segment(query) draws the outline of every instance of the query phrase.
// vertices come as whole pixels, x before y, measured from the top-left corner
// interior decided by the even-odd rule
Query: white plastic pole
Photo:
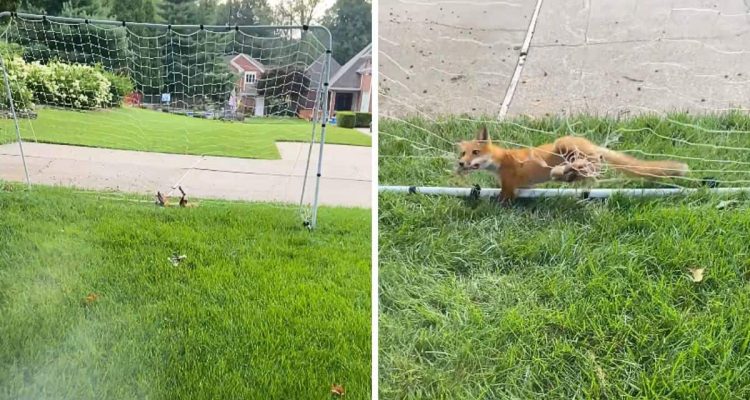
[[[310,166],[310,161],[314,145],[315,135],[317,124],[321,114],[318,110],[318,106],[322,98],[323,76],[325,73],[325,64],[318,83],[316,94],[317,98],[313,106],[312,120],[313,126],[312,125],[311,140],[308,149],[307,159],[305,169],[300,200],[300,211],[303,206],[306,190],[307,182]]]
[[[694,193],[705,189],[689,188],[651,188],[629,189],[586,189],[560,188],[558,189],[520,189],[516,192],[518,198],[563,197],[600,198],[607,198],[619,193],[626,196],[639,197],[655,197]],[[444,187],[389,186],[379,186],[379,192],[408,193],[432,195],[467,196],[476,193],[476,189],[468,188]],[[713,193],[726,194],[731,193],[750,192],[750,186],[741,188],[719,188],[707,189]],[[481,197],[492,197],[500,194],[500,189],[479,189],[477,194]]]
[[[2,56],[0,54],[0,68],[2,69],[4,82],[9,103],[10,111],[13,117],[21,158],[23,164],[26,181],[27,185],[31,187],[31,184],[27,166],[20,132],[20,128],[12,97],[12,91],[11,91],[9,78],[5,64]]]
[[[324,145],[325,143],[326,128],[329,118],[329,112],[328,108],[329,104],[328,94],[329,88],[330,70],[332,47],[332,38],[330,32],[327,28],[323,27],[321,28],[328,34],[328,47],[326,50],[325,63],[323,76],[324,80],[323,87],[323,111],[321,129],[321,134],[318,159],[315,192],[313,203],[312,215],[310,223],[310,228],[315,229],[317,225],[317,219],[318,203],[320,187],[320,182],[322,174],[322,165]]]

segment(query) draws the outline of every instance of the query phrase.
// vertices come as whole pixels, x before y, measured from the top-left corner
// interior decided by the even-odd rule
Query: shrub
[[[102,72],[94,67],[77,64],[67,64],[55,61],[45,65],[36,62],[29,64],[28,87],[33,91],[35,100],[40,103],[63,107],[69,107],[79,109],[90,109],[108,106],[112,100],[112,95],[110,91],[112,85]]]
[[[117,107],[121,105],[126,96],[130,95],[135,90],[134,85],[129,76],[118,74],[98,68],[100,71],[111,84],[110,89],[111,98],[109,105],[113,107]]]
[[[370,124],[372,120],[372,116],[371,113],[361,112],[355,112],[355,126],[358,127],[362,127],[366,128],[370,127]]]
[[[14,43],[10,43],[0,42],[0,52],[3,56],[11,58],[16,57],[23,57],[24,50],[22,46],[18,44]]]
[[[341,111],[336,114],[337,120],[337,126],[344,128],[354,128],[356,124],[356,118],[355,113],[351,112],[345,112]]]
[[[32,110],[34,106],[33,101],[33,93],[26,83],[29,73],[28,65],[20,56],[3,56],[3,61],[7,70],[14,106],[16,111],[23,112]],[[7,93],[4,84],[4,77],[0,76],[0,105],[4,110],[8,110],[10,105],[7,97]]]

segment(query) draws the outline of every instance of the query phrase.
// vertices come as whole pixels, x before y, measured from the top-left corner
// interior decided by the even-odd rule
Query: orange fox
[[[529,187],[552,180],[570,182],[577,181],[596,176],[605,163],[609,166],[630,176],[649,179],[684,176],[690,171],[686,164],[670,160],[658,161],[644,161],[597,145],[583,138],[568,136],[560,138],[551,143],[532,148],[512,149],[505,149],[492,144],[485,126],[478,132],[475,140],[463,141],[458,145],[460,152],[458,163],[458,172],[469,172],[479,170],[487,170],[495,173],[501,185],[500,201],[514,200],[516,189]]]

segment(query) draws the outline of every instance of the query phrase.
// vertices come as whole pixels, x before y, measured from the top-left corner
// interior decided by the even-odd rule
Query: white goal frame
[[[92,24],[113,26],[167,29],[205,29],[209,30],[262,29],[297,30],[301,32],[319,33],[318,38],[325,47],[324,63],[313,111],[311,129],[311,139],[300,199],[300,208],[304,202],[310,159],[315,143],[315,127],[320,123],[320,135],[314,193],[311,206],[311,215],[309,220],[303,221],[306,227],[313,229],[317,227],[317,218],[319,203],[320,184],[322,175],[322,162],[323,158],[327,123],[329,119],[329,84],[333,42],[331,33],[327,28],[321,25],[239,25],[167,24],[76,18],[52,16],[4,11],[0,13],[0,22],[10,18],[20,17],[25,19],[56,22],[68,24]],[[5,88],[5,93],[9,101],[9,110],[14,120],[17,140],[24,169],[26,183],[30,187],[31,183],[25,157],[19,123],[14,104],[7,70],[0,56],[0,68],[3,72],[3,80]]]
[[[734,187],[732,188],[647,188],[613,189],[599,188],[585,189],[581,188],[521,189],[517,190],[516,194],[518,198],[570,197],[585,199],[604,199],[619,194],[632,197],[662,197],[671,195],[690,194],[706,190],[712,193],[723,194],[729,194],[745,192],[750,192],[750,187]],[[428,195],[443,195],[461,197],[495,197],[500,195],[501,189],[491,188],[431,187],[407,186],[385,186],[379,186],[379,193],[423,194]]]

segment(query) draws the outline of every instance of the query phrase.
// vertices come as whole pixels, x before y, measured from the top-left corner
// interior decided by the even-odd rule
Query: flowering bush
[[[109,106],[112,99],[111,83],[99,69],[87,65],[75,64],[68,64],[54,61],[45,65],[35,62],[28,64],[27,86],[33,92],[34,98],[38,103],[80,109],[89,109]]]
[[[20,112],[32,110],[34,106],[33,101],[33,93],[26,83],[29,73],[27,65],[21,57],[15,56],[10,57],[3,57],[3,61],[5,65],[10,85],[13,100],[16,110]],[[10,108],[2,75],[0,77],[0,88],[2,88],[0,95],[0,108],[7,110]]]

